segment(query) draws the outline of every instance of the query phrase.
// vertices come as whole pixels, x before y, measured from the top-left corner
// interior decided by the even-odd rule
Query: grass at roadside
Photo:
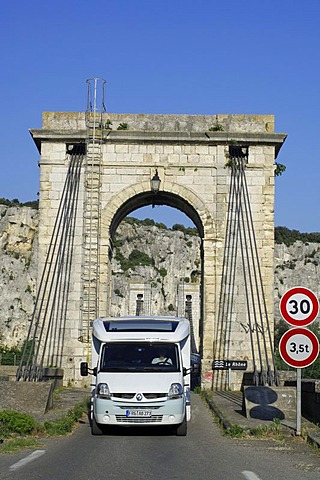
[[[21,438],[11,439],[5,442],[1,445],[0,446],[0,454],[7,454],[16,453],[20,451],[21,450],[29,448],[38,447],[40,446],[40,443],[38,439],[34,438],[30,438],[26,437],[27,438]]]
[[[246,427],[231,423],[219,410],[212,400],[211,392],[204,391],[200,391],[199,394],[207,404],[211,410],[216,421],[223,429],[224,435],[235,438],[243,438],[247,437],[264,439],[271,438],[280,442],[284,440],[285,436],[285,429],[282,425],[280,420],[276,418],[271,422],[267,424],[263,424],[256,427]]]
[[[34,418],[30,415],[12,410],[4,410],[0,411],[0,442],[0,453],[13,453],[24,448],[29,448],[37,446],[41,443],[41,438],[51,436],[60,436],[70,434],[77,423],[88,410],[87,400],[71,409],[63,416],[53,421],[46,421],[42,424],[36,422]]]
[[[43,428],[46,434],[50,436],[61,435],[65,435],[72,432],[74,426],[88,410],[87,402],[83,402],[85,403],[79,405],[68,411],[66,415],[55,421],[48,421],[44,422]]]
[[[225,430],[224,433],[226,435],[235,438],[242,438],[246,437],[251,436],[258,438],[273,438],[281,441],[284,437],[283,430],[280,420],[275,418],[271,424],[265,425],[261,425],[257,427],[251,428],[247,428],[240,426],[236,424],[232,424],[230,428]]]

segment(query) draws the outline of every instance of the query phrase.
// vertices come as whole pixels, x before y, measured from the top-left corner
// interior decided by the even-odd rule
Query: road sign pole
[[[301,369],[297,367],[297,374],[296,379],[297,377],[297,382],[296,397],[297,395],[296,402],[296,434],[297,436],[301,436]]]
[[[297,384],[296,387],[296,435],[301,436],[301,369],[309,366],[316,360],[319,354],[319,342],[316,335],[305,327],[309,326],[318,316],[320,307],[317,295],[309,289],[300,286],[289,289],[281,298],[279,307],[282,318],[291,326],[296,327],[285,332],[281,338],[279,344],[279,351],[282,358],[289,366],[296,367],[297,372],[296,377]]]

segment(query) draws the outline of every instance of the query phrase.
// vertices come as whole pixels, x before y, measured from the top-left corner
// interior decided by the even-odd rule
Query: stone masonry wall
[[[203,382],[211,385],[211,363],[221,276],[227,214],[230,173],[226,165],[226,154],[231,140],[249,146],[249,159],[247,169],[247,176],[258,247],[261,254],[262,273],[267,294],[267,303],[271,316],[273,311],[273,261],[274,159],[284,140],[285,135],[273,133],[274,116],[236,115],[202,116],[175,115],[130,115],[106,114],[104,120],[110,118],[115,129],[120,122],[128,123],[128,131],[105,131],[105,138],[102,150],[101,217],[100,263],[100,314],[107,314],[109,310],[108,302],[110,279],[109,259],[110,231],[113,220],[124,204],[134,197],[147,198],[150,193],[150,179],[157,168],[161,182],[160,193],[164,200],[171,195],[184,205],[185,210],[203,229],[203,346]],[[32,134],[41,151],[39,254],[39,269],[42,267],[56,215],[69,161],[66,151],[66,143],[85,139],[84,114],[48,112],[43,115],[43,129],[32,130]],[[67,380],[79,383],[78,366],[88,355],[87,346],[78,342],[81,298],[82,225],[82,212],[80,207],[77,229],[72,283],[73,289],[69,307],[63,366]],[[239,343],[236,336],[230,340],[230,355],[238,356],[249,348],[249,337],[242,332],[244,343]],[[237,285],[238,291],[239,315],[243,309],[244,299],[241,290],[241,285]],[[223,131],[208,130],[218,123],[222,125]],[[82,206],[84,192],[82,183],[79,201]]]

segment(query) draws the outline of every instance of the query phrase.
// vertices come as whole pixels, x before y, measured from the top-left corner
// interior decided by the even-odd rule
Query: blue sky
[[[290,0],[226,0],[222,1],[158,0],[118,0],[112,3],[101,0],[57,0],[53,2],[13,0],[2,6],[0,25],[1,53],[1,150],[0,197],[25,201],[37,198],[39,187],[38,153],[28,132],[28,128],[40,128],[42,111],[84,111],[86,104],[86,78],[101,77],[106,79],[106,105],[109,112],[123,113],[256,114],[275,114],[277,132],[286,132],[288,136],[277,160],[287,166],[286,173],[276,179],[275,223],[305,232],[320,231],[319,194],[320,173],[318,141],[319,136],[320,84],[319,54],[320,50],[320,0],[297,2]],[[169,217],[168,209],[157,208],[148,211],[157,215],[156,220],[166,223],[183,223],[180,216]]]

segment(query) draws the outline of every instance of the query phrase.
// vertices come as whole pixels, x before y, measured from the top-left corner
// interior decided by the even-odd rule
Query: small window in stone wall
[[[143,294],[139,294],[137,295],[136,304],[136,315],[138,316],[143,314],[143,306],[144,302],[143,298]]]
[[[186,295],[185,306],[185,315],[190,321],[192,318],[192,295]]]

